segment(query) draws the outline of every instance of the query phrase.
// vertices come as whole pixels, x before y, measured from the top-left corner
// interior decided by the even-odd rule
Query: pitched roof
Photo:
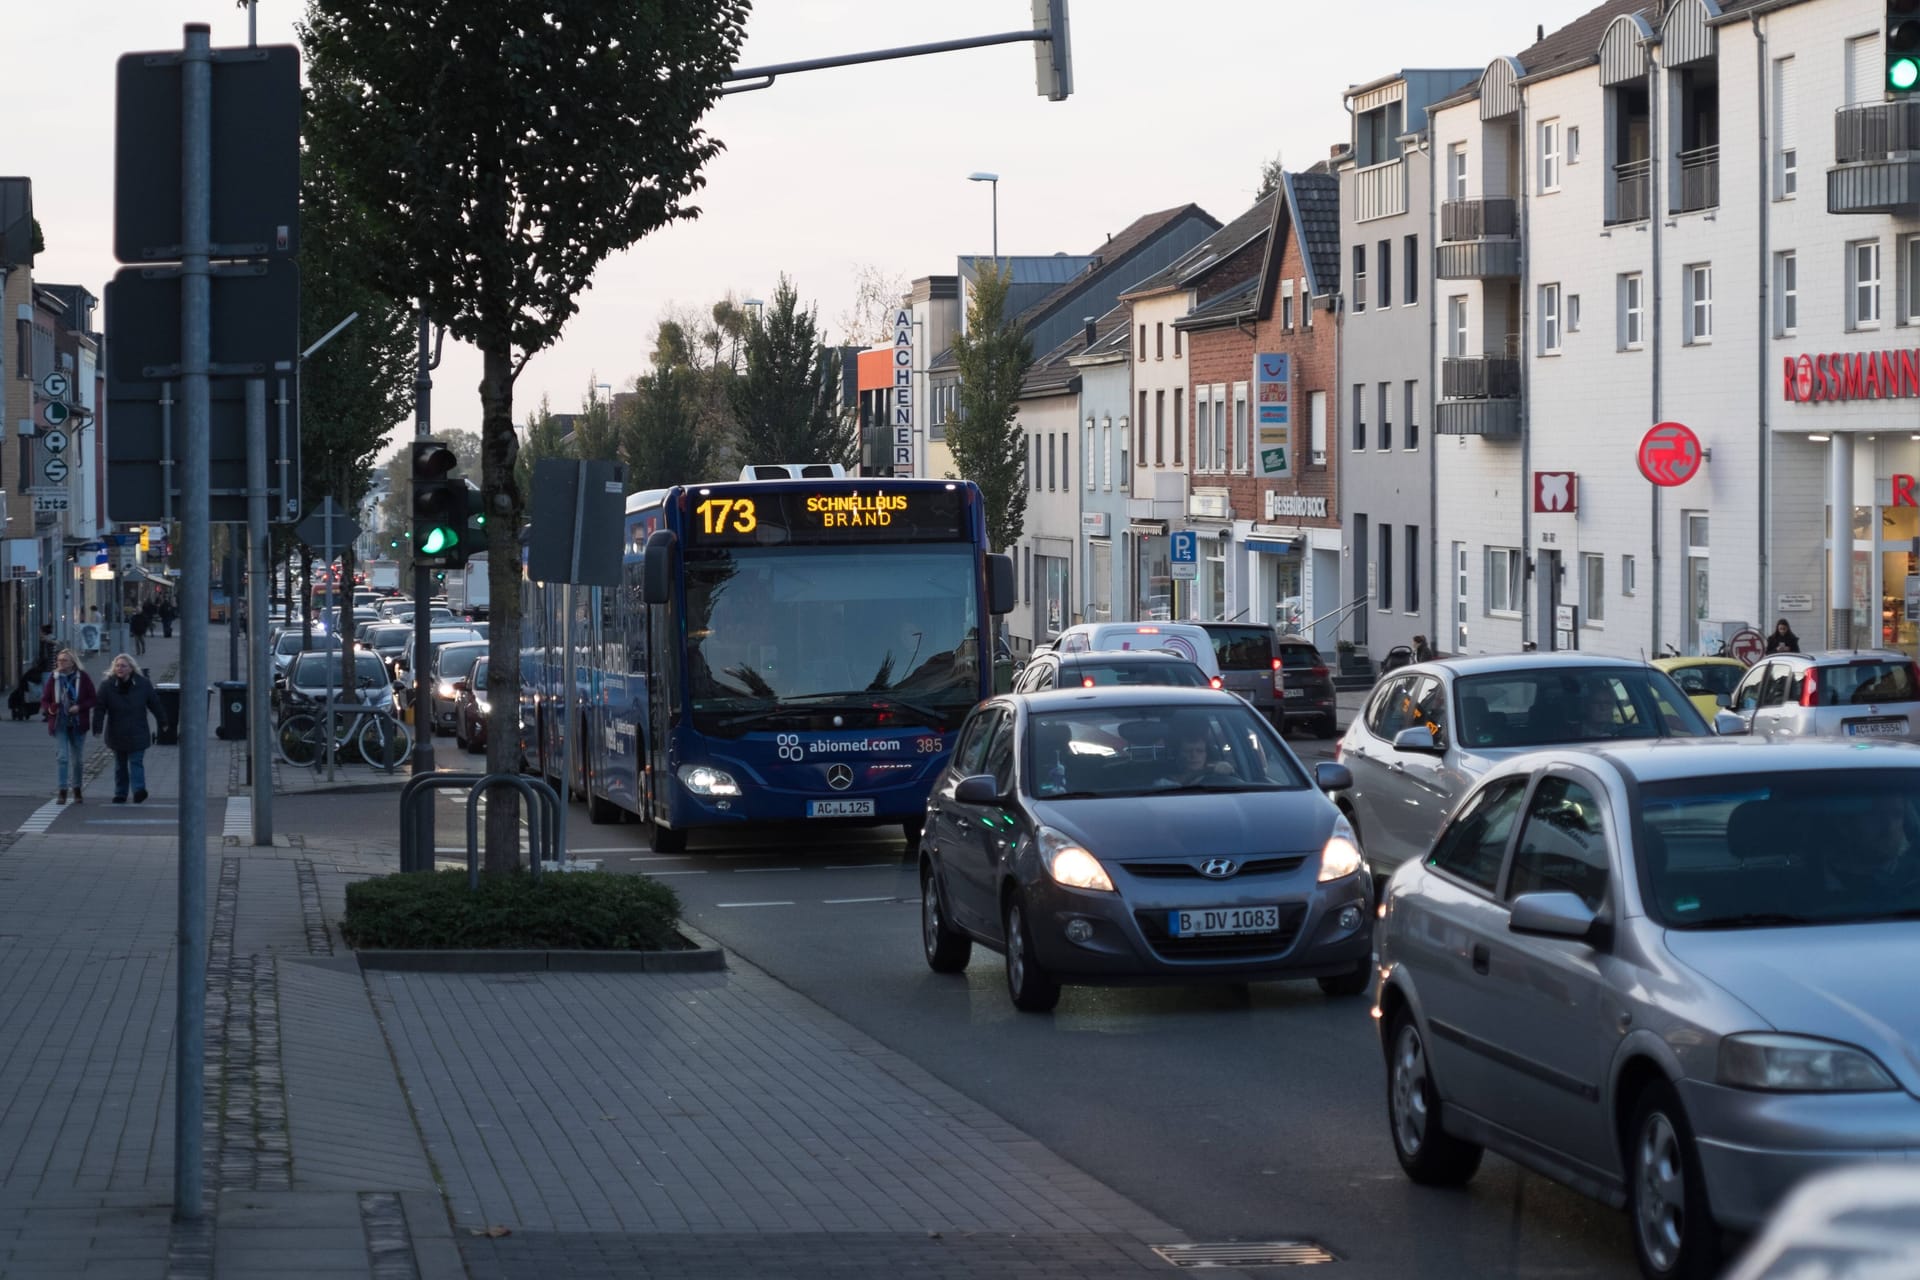
[[[1271,222],[1273,205],[1279,194],[1277,190],[1260,198],[1249,208],[1171,264],[1124,290],[1121,297],[1132,298],[1179,287],[1198,279],[1215,265],[1267,232]]]
[[[1338,178],[1327,172],[1309,172],[1283,175],[1294,230],[1302,246],[1302,259],[1307,267],[1309,292],[1316,296],[1323,296],[1337,289],[1340,273],[1340,223]]]
[[[1081,373],[1074,359],[1091,351],[1098,351],[1104,342],[1113,339],[1117,331],[1122,341],[1121,350],[1125,350],[1125,339],[1131,324],[1130,308],[1120,305],[1112,308],[1096,321],[1094,342],[1090,345],[1086,340],[1084,325],[1070,338],[1036,359],[1023,380],[1020,397],[1055,394],[1074,390]]]
[[[1143,245],[1154,235],[1180,218],[1191,214],[1212,222],[1212,216],[1196,204],[1187,204],[1143,215],[1120,232],[1092,251],[1093,263],[1082,273],[1067,281],[1021,313],[1020,319],[1027,323],[1047,314],[1076,289],[1083,279],[1124,260]]]

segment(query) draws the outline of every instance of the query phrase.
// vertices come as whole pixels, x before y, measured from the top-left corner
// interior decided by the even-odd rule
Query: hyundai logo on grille
[[[843,763],[836,763],[830,767],[827,773],[828,784],[835,790],[844,790],[850,787],[854,779],[853,771],[850,766]]]
[[[1202,875],[1212,878],[1225,878],[1233,876],[1238,869],[1238,865],[1234,860],[1227,858],[1211,858],[1201,865],[1200,870]]]

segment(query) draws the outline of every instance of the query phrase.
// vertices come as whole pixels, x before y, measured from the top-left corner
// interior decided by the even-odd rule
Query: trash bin
[[[165,713],[165,724],[161,727],[155,740],[157,745],[177,745],[181,710],[180,684],[175,683],[161,683],[154,686]]]
[[[247,683],[243,681],[222,681],[217,684],[219,714],[216,734],[221,740],[234,741],[245,739],[247,733]]]

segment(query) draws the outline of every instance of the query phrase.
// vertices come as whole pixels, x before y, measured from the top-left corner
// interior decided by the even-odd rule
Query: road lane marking
[[[17,830],[21,834],[44,834],[66,807],[64,803],[57,799],[52,799],[47,801],[24,820]]]
[[[767,872],[797,872],[804,869],[800,867],[766,867],[762,868],[733,868],[733,874],[753,874]]]
[[[889,895],[880,897],[865,897],[832,899],[822,900],[823,904],[833,905],[844,904],[855,904],[884,902],[893,901]]]
[[[658,869],[645,872],[648,876],[678,876],[708,874],[707,870],[701,869],[690,870],[684,869]]]
[[[778,901],[726,902],[714,904],[719,908],[780,906],[795,905],[792,900]]]
[[[904,863],[869,863],[867,864],[833,864],[820,868],[826,870],[861,869],[887,869],[904,867],[908,865]]]
[[[252,800],[250,796],[234,796],[227,799],[222,835],[225,837],[248,838],[252,835]]]
[[[176,819],[87,819],[83,825],[142,825],[171,826],[176,825]]]

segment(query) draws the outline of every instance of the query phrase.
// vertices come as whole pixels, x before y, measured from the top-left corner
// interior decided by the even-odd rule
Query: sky
[[[560,341],[528,362],[515,387],[516,422],[546,399],[556,413],[577,409],[598,382],[624,389],[646,368],[657,321],[671,308],[705,309],[723,296],[768,298],[784,272],[831,332],[853,304],[857,274],[868,266],[905,278],[953,272],[956,258],[991,252],[992,192],[968,173],[998,173],[998,239],[1002,254],[1087,253],[1142,214],[1194,201],[1224,223],[1251,203],[1262,162],[1278,154],[1289,169],[1305,168],[1349,136],[1344,89],[1410,67],[1480,68],[1578,16],[1596,1],[1374,0],[1363,7],[1287,0],[1070,0],[1074,95],[1058,104],[1037,95],[1031,45],[1008,45],[780,77],[770,89],[724,96],[702,125],[727,148],[708,168],[697,219],[672,224],[604,262]],[[47,247],[34,266],[37,281],[82,284],[99,296],[115,269],[111,241],[115,61],[124,52],[180,48],[185,23],[210,22],[215,47],[247,43],[247,14],[228,0],[67,0],[62,4],[10,4],[0,52],[0,174],[30,176]],[[761,65],[1031,27],[1031,0],[760,0],[749,19],[741,66]],[[479,354],[450,340],[433,382],[435,428],[479,430]],[[260,0],[259,43],[294,43],[305,0]],[[411,422],[394,425],[395,442],[412,433]]]

